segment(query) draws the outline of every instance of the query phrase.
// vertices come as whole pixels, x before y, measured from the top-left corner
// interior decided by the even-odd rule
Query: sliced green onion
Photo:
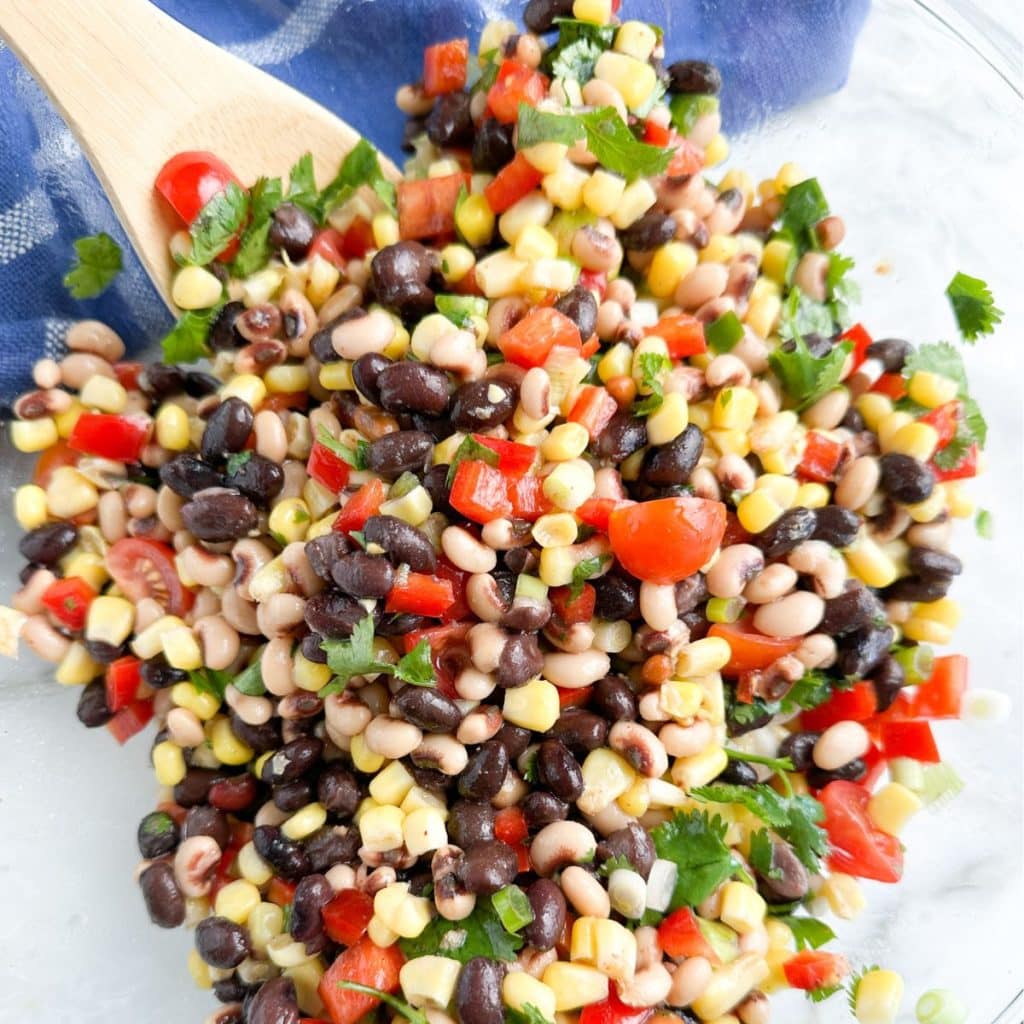
[[[718,922],[708,920],[698,917],[697,922],[699,928],[705,939],[711,946],[715,954],[724,965],[736,959],[739,954],[738,936],[734,930]]]
[[[486,318],[488,310],[488,304],[486,299],[476,296],[465,296],[445,294],[440,294],[435,297],[435,303],[438,311],[457,326],[462,327],[471,316],[481,316]]]
[[[705,339],[708,346],[714,353],[721,354],[729,352],[744,337],[744,327],[735,313],[731,311],[727,311],[711,323],[705,326],[704,331]]]
[[[934,649],[925,643],[911,646],[899,646],[894,649],[893,656],[904,670],[906,685],[919,685],[931,678],[934,665]]]
[[[404,496],[409,493],[418,486],[420,482],[416,475],[410,472],[404,472],[392,485],[388,495],[388,499],[393,500]]]
[[[704,94],[681,94],[673,97],[670,106],[672,122],[682,135],[687,136],[702,115],[716,112],[719,108],[719,102],[716,96]]]
[[[492,903],[495,911],[505,929],[510,932],[517,932],[522,928],[533,921],[534,916],[530,902],[523,890],[513,884],[500,889],[492,895]]]
[[[712,598],[707,601],[706,608],[706,616],[709,621],[717,623],[734,623],[740,618],[746,603],[742,598],[736,597],[734,598]]]
[[[968,1009],[960,999],[951,991],[944,989],[932,989],[923,994],[917,1002],[915,1010],[918,1021],[922,1024],[965,1024],[968,1017]]]
[[[548,593],[548,586],[541,581],[538,577],[526,574],[520,574],[517,578],[514,597],[541,601],[546,600]]]
[[[964,789],[964,782],[953,768],[943,761],[937,764],[926,764],[922,766],[922,770],[924,778],[922,788],[917,792],[921,799],[928,805],[956,797]]]
[[[920,792],[924,787],[924,774],[922,762],[906,757],[898,757],[891,759],[888,766],[892,780],[916,793]]]

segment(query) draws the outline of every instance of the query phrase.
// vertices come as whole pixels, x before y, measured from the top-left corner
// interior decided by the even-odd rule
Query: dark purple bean
[[[527,749],[533,737],[530,730],[505,722],[492,739],[504,747],[511,762],[515,760]]]
[[[566,900],[559,885],[550,879],[542,878],[534,882],[527,888],[526,893],[534,916],[531,922],[523,929],[523,937],[530,946],[542,951],[552,949],[564,930],[566,918]]]
[[[680,435],[667,444],[650,448],[645,455],[641,470],[641,480],[651,486],[660,487],[686,484],[699,461],[704,447],[704,435],[695,424],[689,424]]]
[[[436,733],[454,733],[463,717],[461,710],[455,701],[435,689],[410,685],[401,688],[393,699],[402,717],[424,731]]]
[[[573,10],[573,0],[528,0],[523,16],[524,23],[529,30],[537,34],[544,34],[556,27],[556,18],[572,18]]]
[[[583,775],[579,764],[566,745],[557,739],[548,739],[541,743],[537,756],[537,769],[540,780],[554,795],[567,802],[574,802],[582,794],[584,787]]]
[[[283,877],[288,880],[296,880],[310,873],[311,867],[309,859],[302,847],[284,836],[277,826],[260,826],[254,830],[253,842],[257,852],[265,860]]]
[[[173,794],[175,803],[183,807],[188,808],[206,802],[210,788],[216,780],[222,777],[222,773],[211,769],[189,767],[183,779],[174,788]]]
[[[646,213],[620,234],[619,238],[624,249],[640,252],[650,252],[673,240],[677,229],[677,222],[667,214],[656,210]]]
[[[880,460],[881,477],[880,484],[882,491],[893,499],[903,504],[916,504],[925,500],[931,496],[935,485],[935,477],[930,467],[911,456],[898,453],[889,453],[882,456]]]
[[[634,721],[637,717],[637,698],[627,681],[621,676],[610,675],[599,680],[595,685],[591,700],[591,704],[595,710],[611,722],[620,721]]]
[[[459,878],[468,892],[483,895],[492,894],[514,881],[518,872],[518,862],[516,854],[512,847],[498,839],[474,841],[464,851],[464,857],[459,872]]]
[[[889,625],[881,628],[868,627],[847,635],[840,639],[836,667],[841,674],[858,678],[867,678],[888,652],[894,637],[894,631]]]
[[[379,515],[369,518],[364,527],[364,535],[367,542],[379,545],[396,565],[407,564],[412,572],[431,573],[436,569],[436,553],[426,534],[395,516]]]
[[[504,628],[523,634],[534,633],[544,628],[550,621],[553,611],[550,601],[546,599],[540,600],[520,597],[513,599],[512,603],[498,622]],[[503,685],[500,680],[500,666],[499,669],[499,685]]]
[[[137,832],[137,842],[141,856],[146,859],[154,859],[173,852],[178,847],[179,837],[179,829],[174,820],[163,811],[154,811],[146,815],[140,822]]]
[[[361,551],[356,551],[341,556],[335,563],[332,570],[332,577],[339,589],[358,600],[368,598],[384,599],[390,592],[394,583],[395,569],[386,558]]]
[[[244,1015],[246,1024],[299,1024],[300,1014],[293,981],[286,977],[278,977],[266,982],[245,1002]]]
[[[229,713],[232,729],[236,737],[259,754],[278,748],[281,744],[281,737],[279,720],[274,720],[258,725],[251,725],[243,721],[232,709]]]
[[[329,814],[337,818],[348,818],[354,813],[361,799],[360,787],[354,775],[342,765],[333,763],[323,769],[318,779],[317,790],[318,801],[325,807]]]
[[[450,493],[446,482],[449,469],[448,464],[440,464],[431,467],[422,478],[422,483],[431,498],[433,511],[444,515],[450,518],[455,518],[456,514],[451,508],[449,501]]]
[[[672,64],[668,69],[671,81],[670,88],[672,92],[684,94],[717,94],[722,86],[721,73],[714,64],[700,60],[682,60]]]
[[[367,613],[365,608],[353,599],[336,591],[324,591],[308,599],[305,608],[305,621],[311,630],[324,637],[332,639],[349,637],[356,624],[366,618]]]
[[[352,827],[323,828],[305,841],[302,847],[309,859],[313,871],[322,873],[339,863],[352,864],[358,859],[358,852],[362,842],[358,828]]]
[[[150,920],[160,928],[176,928],[184,922],[186,909],[184,897],[176,882],[171,865],[166,861],[157,861],[143,871],[139,880],[140,886]]]
[[[236,491],[218,487],[198,492],[182,507],[181,515],[187,529],[198,539],[213,543],[234,540],[244,537],[257,527],[259,516],[257,510],[250,500]]]
[[[432,417],[440,416],[447,410],[451,396],[451,388],[447,374],[442,370],[424,363],[403,360],[382,368],[376,379],[380,406],[391,413],[419,413]]]
[[[295,781],[312,769],[319,762],[325,746],[319,738],[308,736],[302,736],[286,744],[263,764],[262,781],[274,785]]]
[[[280,465],[255,453],[247,452],[228,460],[225,482],[228,487],[236,489],[261,507],[268,507],[284,486],[284,474]]]
[[[960,559],[951,553],[922,547],[912,547],[909,552],[908,559],[908,566],[912,573],[924,578],[935,576],[958,576],[962,571],[963,565]]]
[[[207,836],[213,838],[221,849],[225,849],[230,841],[230,828],[226,815],[215,807],[204,805],[196,805],[189,809],[185,817],[181,833],[182,840],[197,836]]]
[[[304,258],[315,236],[317,228],[314,220],[306,211],[292,203],[286,202],[279,205],[274,211],[268,237],[268,241],[272,248],[284,250],[292,260],[299,260]]]
[[[817,732],[798,732],[790,734],[779,746],[779,756],[790,759],[796,771],[804,772],[813,764],[813,749],[821,734]]]
[[[212,322],[208,340],[213,352],[229,351],[243,347],[246,342],[236,329],[236,322],[239,316],[243,314],[246,308],[242,302],[234,301],[225,304]]]
[[[758,888],[764,898],[771,903],[784,903],[801,900],[806,896],[809,889],[809,878],[806,868],[798,858],[790,844],[773,835],[769,835],[772,848],[769,869],[764,875],[758,874]]]
[[[380,406],[380,394],[377,382],[380,372],[393,363],[389,358],[379,353],[368,353],[358,358],[352,365],[352,377],[358,391],[373,405]]]
[[[458,785],[459,794],[468,799],[488,800],[496,796],[504,783],[509,767],[509,756],[505,746],[493,739],[483,744],[470,758],[467,766],[459,776]]]
[[[859,434],[863,432],[866,426],[862,416],[852,405],[847,411],[839,425],[853,434]]]
[[[434,310],[434,294],[428,285],[434,266],[430,252],[417,241],[402,241],[382,248],[372,259],[371,266],[373,288],[379,302],[404,318],[419,318]]]
[[[575,752],[587,753],[604,745],[609,727],[608,721],[599,715],[579,707],[570,707],[563,710],[548,734]]]
[[[521,805],[527,826],[532,831],[538,831],[546,825],[556,821],[564,820],[568,817],[569,807],[565,802],[557,798],[553,794],[538,790],[534,790],[527,795]]]
[[[675,597],[677,613],[682,616],[694,611],[697,607],[705,602],[710,595],[704,574],[698,572],[678,582],[675,586]]]
[[[592,446],[597,457],[617,463],[624,461],[628,456],[644,447],[647,443],[647,433],[646,422],[643,418],[634,416],[629,410],[623,410],[616,413]]]
[[[592,581],[596,594],[595,613],[598,618],[608,621],[630,620],[639,616],[639,587],[635,581],[612,575],[607,575]]]
[[[481,432],[490,430],[503,424],[511,417],[515,409],[519,390],[509,382],[493,379],[482,379],[464,384],[456,391],[451,410],[451,423],[458,430],[468,432]]]
[[[165,398],[182,392],[185,379],[185,371],[179,366],[159,363],[145,365],[139,377],[139,390],[156,402]],[[229,307],[237,305],[244,309],[243,305],[229,303],[222,312],[226,320],[231,320],[232,312]],[[241,347],[242,340],[236,344],[229,347]],[[236,317],[241,309],[232,314]]]
[[[518,633],[508,638],[501,652],[496,676],[498,686],[504,689],[518,687],[539,675],[543,667],[543,657],[535,633]]]
[[[251,988],[234,975],[213,982],[213,992],[218,1001],[225,1004],[241,1003]],[[228,1008],[220,1011],[221,1016],[215,1016],[210,1024],[244,1024],[244,1019],[240,1009],[233,1011]]]
[[[159,471],[160,481],[178,496],[188,499],[203,490],[223,486],[225,482],[224,475],[197,456],[188,454],[180,454],[162,466]]]
[[[460,1024],[503,1024],[505,1017],[502,999],[502,985],[506,968],[504,964],[492,959],[477,956],[466,962],[459,974],[455,998],[456,1011]]]
[[[614,857],[622,857],[629,861],[637,872],[646,879],[657,857],[653,841],[647,831],[637,823],[632,822],[625,827],[612,833],[601,841],[597,847],[596,858],[599,863]]]
[[[876,695],[877,710],[881,713],[890,707],[905,684],[905,673],[903,668],[897,660],[890,655],[886,655],[877,666],[870,680]]]
[[[322,579],[331,581],[333,565],[352,548],[346,536],[336,531],[329,532],[306,543],[304,550],[307,559],[315,574]]]
[[[461,91],[448,93],[440,97],[426,119],[425,125],[427,136],[434,145],[440,148],[462,145],[471,141],[473,137],[473,123],[470,112],[470,94]]]
[[[457,801],[451,806],[447,823],[448,834],[453,843],[463,848],[469,847],[472,843],[494,839],[495,810],[488,802],[462,799]]]
[[[825,603],[824,615],[818,627],[819,631],[831,636],[841,636],[868,625],[877,619],[884,618],[884,611],[874,594],[864,586],[857,584],[836,597],[828,599]]]
[[[195,930],[195,947],[203,961],[213,967],[221,969],[233,969],[247,957],[250,951],[250,945],[247,931],[239,925],[225,917],[211,916],[200,921]]]
[[[900,373],[907,359],[914,349],[911,343],[901,339],[893,338],[885,338],[873,342],[866,348],[866,357],[879,360],[882,364],[885,372],[894,373]]]
[[[195,370],[190,370],[184,375],[183,390],[187,396],[198,399],[216,394],[223,382],[212,374]]]
[[[485,117],[477,130],[472,152],[472,162],[475,170],[492,173],[496,172],[516,156],[513,140],[513,124],[503,124],[491,117]]]
[[[415,145],[418,138],[424,133],[425,127],[425,119],[418,117],[408,117],[403,127],[403,132],[400,147],[403,152],[411,154],[415,152]]]
[[[928,577],[910,576],[901,578],[886,590],[886,598],[899,601],[930,603],[946,596],[953,583],[953,577],[949,576],[932,575]]]
[[[335,894],[325,875],[317,873],[304,877],[298,884],[293,896],[290,935],[299,942],[307,942],[312,940],[324,930],[320,911],[333,900]]]
[[[212,785],[207,796],[211,806],[221,811],[237,813],[251,806],[259,793],[259,788],[255,779],[249,772],[244,773],[219,780]]]
[[[834,781],[859,781],[867,775],[867,766],[864,760],[857,758],[834,770],[824,770],[812,764],[808,769],[806,775],[808,785],[814,789],[821,789]]]
[[[817,525],[816,510],[802,507],[786,510],[774,523],[752,538],[753,542],[763,551],[766,558],[778,558],[791,551],[804,541],[809,539],[814,535]]]
[[[743,786],[754,786],[759,782],[756,770],[747,762],[739,760],[730,759],[725,769],[715,778],[714,783],[720,783]]]
[[[811,539],[824,541],[836,548],[844,548],[853,543],[859,529],[861,520],[856,513],[837,505],[829,505],[816,510],[816,527]]]
[[[284,783],[274,786],[271,794],[274,805],[283,812],[289,814],[294,813],[311,802],[313,793],[312,786],[307,780],[301,779],[292,782]]]
[[[209,460],[221,459],[234,452],[239,452],[244,448],[252,429],[254,417],[253,411],[247,403],[239,398],[232,396],[221,402],[207,420],[201,444],[201,453],[203,458]]]
[[[98,679],[84,687],[79,698],[76,710],[76,715],[79,721],[87,728],[97,728],[106,724],[114,716],[107,706],[106,697],[106,690],[104,680]]]
[[[78,529],[74,524],[66,522],[55,522],[36,528],[21,537],[18,544],[18,551],[27,561],[48,567],[53,566],[74,546],[78,535]]]
[[[376,628],[377,636],[396,637],[401,637],[413,631],[431,627],[436,625],[436,620],[410,613],[397,613],[384,615]]]
[[[115,646],[99,640],[92,640],[85,638],[82,642],[86,650],[93,659],[103,665],[108,665],[122,657],[131,655],[129,644],[125,643]]]
[[[385,435],[369,443],[367,450],[367,463],[369,469],[388,480],[394,480],[404,472],[411,471],[419,475],[424,474],[435,443],[428,433],[415,430],[404,430]]]
[[[571,320],[577,327],[584,343],[595,334],[598,311],[598,304],[592,292],[582,284],[578,284],[568,291],[561,294],[555,302],[555,309]]]

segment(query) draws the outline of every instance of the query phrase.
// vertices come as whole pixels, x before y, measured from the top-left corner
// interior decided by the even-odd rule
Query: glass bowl
[[[973,685],[1003,689],[1016,698],[1011,719],[1000,724],[938,723],[943,754],[967,782],[959,798],[921,814],[907,830],[906,876],[896,888],[865,882],[869,906],[856,922],[831,922],[855,965],[879,963],[899,971],[907,981],[902,1021],[911,1021],[915,999],[931,986],[953,989],[971,1008],[970,1024],[1020,1024],[1024,1009],[1009,1007],[1023,985],[1019,925],[1023,912],[1021,775],[1021,544],[1022,419],[1018,383],[1022,377],[1019,218],[1021,103],[998,50],[947,5],[881,0],[873,5],[855,50],[849,80],[840,92],[779,115],[735,141],[728,166],[746,167],[757,180],[792,159],[817,177],[849,228],[844,251],[856,257],[864,321],[874,334],[922,341],[953,337],[954,326],[942,291],[956,269],[986,278],[1007,315],[998,335],[965,352],[975,390],[989,419],[988,473],[972,487],[979,506],[994,511],[995,540],[984,541],[962,524],[957,545],[969,568],[954,592],[965,610],[955,648],[970,655]],[[91,735],[74,719],[74,695],[50,681],[47,668],[27,657],[6,667],[0,690],[0,949],[0,1020],[31,1024],[176,1024],[203,1020],[214,1007],[212,996],[194,989],[184,965],[192,937],[185,931],[163,933],[150,926],[133,880],[135,823],[151,808],[154,793],[145,738],[117,751],[107,734]],[[785,1024],[820,1024],[850,1020],[843,996],[813,1007],[795,992],[780,996],[774,1019]],[[4,501],[0,546],[9,581],[17,570],[17,530]],[[27,475],[29,463],[5,445],[0,474],[5,495]],[[287,11],[267,4],[283,20]]]

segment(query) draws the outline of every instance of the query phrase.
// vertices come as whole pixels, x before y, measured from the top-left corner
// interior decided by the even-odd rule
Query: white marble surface
[[[956,647],[971,655],[974,685],[1004,689],[1016,698],[1012,719],[998,726],[943,723],[936,728],[945,756],[963,774],[968,787],[956,801],[915,821],[906,834],[908,869],[899,888],[866,883],[871,907],[859,922],[834,924],[855,963],[880,961],[902,972],[907,982],[904,1022],[920,992],[935,985],[954,989],[972,1006],[971,1024],[991,1024],[1024,982],[1019,923],[1024,917],[1021,768],[1022,482],[1021,351],[1024,297],[1021,285],[1021,105],[995,73],[910,0],[877,3],[860,43],[848,89],[736,144],[732,164],[766,175],[785,159],[795,159],[819,177],[834,209],[845,215],[864,293],[864,319],[876,336],[897,335],[920,341],[952,337],[954,326],[941,291],[956,268],[987,278],[1007,316],[999,335],[966,354],[974,383],[990,420],[989,473],[975,486],[979,503],[995,512],[996,539],[985,543],[963,528],[961,542],[969,572],[955,592],[966,608]],[[183,966],[191,937],[183,932],[161,933],[149,925],[131,875],[135,863],[134,824],[150,807],[153,793],[143,739],[118,752],[105,734],[91,735],[73,719],[74,696],[47,681],[42,667],[27,660],[0,673],[0,1020],[5,1024],[182,1024],[201,1021],[213,1006],[210,995],[194,991]],[[823,1024],[851,1019],[841,997],[815,1008],[794,995],[781,1000],[774,1019],[782,1024]],[[13,573],[14,528],[5,509],[0,535],[0,561]],[[0,478],[6,486],[18,477],[8,450]],[[873,273],[880,261],[892,266],[888,275]],[[1022,1010],[1005,1019],[1020,1024]]]

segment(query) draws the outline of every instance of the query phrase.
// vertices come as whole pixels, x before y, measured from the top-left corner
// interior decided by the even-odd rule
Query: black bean
[[[226,815],[215,807],[204,805],[196,805],[189,809],[186,815],[181,832],[182,840],[196,836],[207,836],[213,838],[222,849],[226,848],[230,840],[230,828]]]
[[[548,739],[541,743],[537,756],[537,769],[540,780],[554,795],[567,802],[574,802],[582,794],[584,787],[583,775],[579,764],[566,745],[557,739]]]
[[[145,366],[139,377],[139,387],[142,392],[155,401],[183,392],[186,373],[180,366],[155,363]],[[226,306],[224,312],[229,312]]]
[[[225,482],[228,487],[236,489],[262,507],[268,507],[272,501],[280,492],[284,484],[284,474],[280,465],[258,454],[248,452],[236,459],[229,459]]]
[[[200,921],[195,930],[195,946],[202,960],[211,966],[222,969],[232,969],[242,962],[250,952],[250,945],[247,931],[239,925],[225,917],[211,916]]]
[[[292,937],[301,942],[307,942],[313,939],[324,930],[320,912],[334,897],[334,892],[329,882],[323,874],[313,874],[305,877],[299,882],[293,895],[291,921],[289,930]]]
[[[580,707],[570,707],[563,710],[548,734],[575,752],[584,753],[594,750],[604,745],[609,727],[608,721],[599,715]]]
[[[43,567],[35,563],[26,563],[20,570],[18,574],[18,581],[22,586],[26,585],[38,569]]]
[[[220,542],[238,539],[245,536],[257,526],[259,518],[258,511],[251,501],[236,491],[218,487],[198,492],[181,508],[181,515],[187,529],[198,539],[210,542]]]
[[[174,788],[173,794],[175,803],[187,808],[206,802],[210,787],[223,774],[211,769],[189,767],[184,777]]]
[[[529,746],[532,740],[532,735],[530,730],[506,722],[493,737],[493,741],[502,745],[505,749],[511,762],[519,758]]]
[[[459,877],[468,892],[484,895],[490,895],[514,881],[518,871],[518,862],[516,854],[512,847],[498,839],[473,841],[464,851],[464,857],[459,870]]]
[[[141,856],[146,859],[154,859],[175,851],[179,841],[179,829],[174,820],[166,812],[154,811],[146,815],[140,822],[137,832],[137,841]]]
[[[455,394],[451,410],[451,423],[458,430],[468,432],[488,431],[505,423],[515,410],[519,389],[507,382],[490,378],[464,383]]]
[[[324,747],[323,742],[316,737],[302,736],[286,744],[263,764],[261,779],[268,784],[275,785],[295,781],[311,770],[321,758]]]
[[[305,621],[311,630],[325,637],[332,639],[350,637],[354,627],[367,616],[365,608],[353,599],[336,591],[324,591],[308,599],[305,608]]]
[[[895,634],[891,627],[886,626],[882,628],[868,627],[847,635],[840,639],[836,667],[841,674],[861,678],[867,677],[887,654]]]
[[[18,551],[27,561],[48,567],[56,564],[74,545],[79,532],[74,524],[65,522],[56,522],[35,528],[20,538],[18,545]]]
[[[692,612],[710,597],[705,575],[698,572],[678,582],[675,586],[675,599],[677,613],[681,616]]]
[[[745,786],[755,786],[759,780],[756,771],[748,762],[730,759],[726,767],[716,778],[713,782]]]
[[[875,691],[877,708],[879,712],[885,711],[890,707],[905,684],[905,672],[900,663],[890,655],[886,655],[875,669],[870,680]]]
[[[310,803],[312,799],[312,785],[303,778],[292,782],[280,784],[273,787],[272,794],[272,801],[277,808],[283,812],[291,814]]]
[[[472,161],[474,170],[491,173],[496,172],[515,157],[515,151],[513,140],[513,124],[503,124],[491,117],[485,117],[477,130],[472,152]]]
[[[299,1024],[300,1014],[293,981],[286,977],[278,977],[266,982],[245,1002],[244,1013],[246,1024]]]
[[[953,577],[934,574],[928,577],[910,576],[901,578],[886,591],[887,598],[892,600],[929,603],[940,599],[946,596],[953,582]]]
[[[385,557],[372,555],[362,551],[354,551],[341,556],[335,563],[332,570],[332,577],[339,589],[357,599],[374,598],[384,598],[389,594],[394,584],[395,569]]]
[[[747,705],[731,703],[726,708],[726,723],[728,736],[733,737],[745,734],[760,728],[769,722],[773,716],[769,710],[759,714],[746,714],[740,719],[736,719],[735,712],[737,707],[747,708]]]
[[[616,413],[594,443],[593,448],[597,457],[615,462],[622,462],[630,455],[647,445],[647,433],[646,422],[643,418],[634,416],[629,410],[623,410]]]
[[[207,420],[202,439],[201,452],[204,459],[211,460],[223,458],[228,454],[242,450],[246,443],[252,430],[254,415],[250,406],[242,399],[232,396],[220,403]]]
[[[407,685],[401,688],[393,699],[403,718],[425,731],[437,733],[450,733],[456,730],[463,716],[459,706],[450,698],[433,688]]]
[[[498,622],[502,627],[525,634],[534,633],[544,628],[552,618],[552,606],[548,599],[538,600],[530,598],[519,597],[513,599],[512,604]],[[507,685],[501,682],[501,674],[499,665],[499,685]],[[537,674],[538,670],[533,673]]]
[[[529,0],[524,11],[523,18],[526,27],[532,32],[539,34],[547,33],[556,27],[556,18],[571,18],[573,11],[573,0]]]
[[[634,721],[637,717],[637,698],[627,681],[621,676],[609,675],[596,682],[591,698],[591,703],[594,709],[611,722],[620,721]]]
[[[214,352],[234,350],[243,347],[246,343],[245,339],[236,331],[236,322],[239,316],[245,312],[246,307],[242,302],[234,301],[225,304],[217,315],[212,323],[208,339],[210,346]]]
[[[523,929],[523,935],[528,944],[541,951],[552,949],[564,930],[566,918],[566,901],[561,889],[553,880],[544,878],[534,882],[527,888],[526,893],[534,916],[532,921]]]
[[[862,416],[852,405],[847,411],[839,425],[854,434],[859,434],[865,431],[866,426]]]
[[[438,368],[422,363],[404,360],[382,368],[376,379],[380,406],[392,413],[420,413],[433,417],[441,416],[449,406],[451,388],[447,374]]]
[[[374,292],[381,303],[403,317],[414,318],[421,317],[434,310],[434,294],[428,285],[434,266],[429,251],[417,241],[402,241],[382,248],[372,259],[371,269]]]
[[[202,490],[223,486],[225,479],[222,473],[195,455],[181,453],[159,468],[160,481],[178,496],[189,499]]]
[[[675,238],[677,223],[672,217],[659,211],[650,211],[642,216],[623,232],[619,236],[624,249],[642,252],[649,252],[659,248]]]
[[[819,631],[831,636],[841,636],[868,625],[880,617],[884,617],[884,612],[877,599],[871,591],[862,585],[855,585],[836,597],[826,600],[822,619],[818,627]]]
[[[304,551],[311,568],[320,578],[328,581],[332,579],[332,570],[335,562],[351,549],[351,545],[345,535],[336,531],[331,531],[321,536],[306,542]]]
[[[614,857],[622,857],[629,861],[638,873],[647,878],[656,858],[656,853],[653,841],[647,831],[634,821],[629,825],[608,835],[597,846],[596,857],[599,864]]]
[[[98,679],[88,684],[81,692],[76,709],[77,718],[86,728],[97,728],[106,724],[113,717],[113,713],[109,710],[106,700],[106,690],[104,680]]]
[[[568,817],[569,805],[552,794],[539,790],[534,790],[527,795],[521,805],[527,826],[532,831],[537,831],[552,822],[564,820]]]
[[[704,449],[704,435],[695,424],[689,424],[680,435],[667,444],[651,447],[645,455],[641,470],[641,480],[652,486],[659,487],[686,484],[698,463]]]
[[[502,649],[497,670],[497,683],[500,688],[512,688],[520,686],[539,675],[543,667],[543,657],[535,633],[520,633],[510,636]]]
[[[140,886],[150,920],[160,928],[176,928],[184,922],[186,909],[184,897],[176,882],[171,865],[166,861],[157,861],[144,870],[139,879]]]
[[[130,646],[126,643],[115,646],[99,640],[92,640],[85,638],[82,642],[86,650],[93,659],[103,665],[108,665],[122,657],[130,656]]]
[[[502,997],[502,984],[505,972],[504,964],[485,957],[474,957],[465,963],[459,975],[455,998],[456,1011],[460,1024],[502,1024],[505,1018]]]
[[[493,739],[483,744],[470,758],[467,766],[459,776],[458,789],[461,795],[469,799],[491,799],[499,792],[505,780],[509,767],[509,753],[502,744]]]
[[[234,975],[213,982],[213,992],[218,1001],[226,1004],[241,1003],[251,988]],[[240,1010],[233,1012],[227,1009],[220,1011],[221,1015],[214,1018],[213,1024],[245,1024]]]
[[[921,547],[911,547],[908,556],[908,566],[911,571],[919,576],[926,578],[933,576],[955,576],[961,574],[963,566],[961,560],[956,556],[947,552]]]
[[[670,90],[676,93],[718,94],[722,86],[722,77],[717,67],[709,62],[698,60],[684,60],[673,63],[668,69],[671,79]]]
[[[590,289],[579,283],[568,291],[561,294],[555,303],[555,309],[574,322],[580,332],[581,340],[586,341],[592,337],[596,329],[598,309],[597,301]]]
[[[346,828],[326,828],[322,829],[306,840],[303,845],[304,850],[309,859],[313,871],[322,873],[339,863],[354,863],[358,858],[358,852],[361,845],[361,838],[357,827]]]
[[[437,622],[426,617],[408,613],[386,614],[375,629],[378,636],[401,637],[413,631],[434,626]]]
[[[408,117],[403,127],[402,139],[400,145],[402,151],[411,154],[415,152],[415,144],[417,139],[424,133],[425,123],[425,119],[420,117]]]
[[[368,468],[388,480],[394,480],[404,472],[411,471],[419,475],[424,473],[434,446],[433,440],[429,434],[415,430],[403,430],[383,436],[370,442],[367,449],[367,460]]]
[[[379,353],[368,353],[358,358],[352,365],[352,377],[358,391],[373,405],[380,405],[380,394],[377,382],[380,372],[393,363],[389,358]]]
[[[427,117],[425,123],[426,134],[434,145],[441,148],[468,143],[473,137],[473,123],[470,111],[471,96],[462,91],[448,93],[440,97]]]
[[[859,781],[867,775],[867,766],[864,760],[857,758],[833,770],[825,770],[813,765],[808,769],[806,774],[808,785],[814,789],[822,789],[832,781]]]
[[[268,243],[275,249],[282,249],[294,260],[300,260],[304,257],[316,234],[316,223],[306,211],[292,203],[285,202],[279,205],[274,212],[268,236]]]
[[[891,373],[901,373],[906,360],[913,351],[913,347],[910,342],[895,338],[885,338],[873,342],[866,348],[866,357],[880,360],[885,371]]]
[[[539,556],[528,547],[516,547],[500,553],[500,560],[506,569],[516,575],[524,573],[530,574],[535,573],[539,566]],[[510,520],[513,534],[524,540],[530,536],[530,529],[528,524],[521,520]]]
[[[634,619],[639,613],[639,587],[635,581],[612,575],[607,575],[592,581],[596,594],[595,613],[597,617],[606,621],[616,621]]]
[[[914,504],[924,501],[931,496],[935,485],[935,477],[930,467],[911,456],[899,453],[887,453],[880,458],[881,479],[880,484],[883,491],[890,497],[903,504]]]
[[[451,806],[447,823],[448,834],[453,843],[464,848],[475,842],[494,839],[495,810],[488,802],[462,799],[457,801]]]
[[[310,872],[311,866],[307,855],[301,846],[285,837],[277,826],[260,826],[254,830],[253,841],[257,853],[276,869],[277,873],[289,880],[300,878]]]
[[[753,541],[764,553],[767,559],[777,558],[791,551],[804,541],[810,539],[814,534],[817,527],[817,515],[814,509],[796,507],[786,511],[773,523],[760,533],[753,537]]]
[[[773,835],[769,835],[772,848],[769,869],[764,875],[758,874],[758,888],[763,896],[771,903],[783,903],[803,899],[809,889],[809,880],[807,870],[795,853],[790,844]]]
[[[836,548],[844,548],[853,543],[860,526],[860,518],[856,513],[837,505],[829,505],[816,510],[816,524],[812,539],[825,541]]]
[[[361,799],[361,791],[355,776],[343,766],[333,762],[323,769],[319,777],[317,787],[318,800],[331,815],[340,818],[350,817],[355,811]]]
[[[813,762],[813,748],[821,734],[817,732],[799,732],[790,734],[779,746],[779,756],[790,759],[796,771],[803,772],[807,770]]]
[[[232,730],[238,739],[250,747],[258,754],[273,750],[279,747],[281,743],[280,723],[274,720],[258,725],[251,725],[243,721],[232,709],[229,713]]]

